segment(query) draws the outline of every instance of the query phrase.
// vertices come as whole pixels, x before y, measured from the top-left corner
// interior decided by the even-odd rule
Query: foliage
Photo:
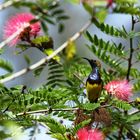
[[[64,30],[64,26],[65,20],[69,19],[69,17],[65,12],[62,5],[64,1],[54,0],[38,0],[34,1],[24,1],[14,2],[12,6],[19,8],[25,7],[29,9],[31,13],[37,16],[37,20],[41,23],[43,32],[45,35],[41,34],[27,40],[21,40],[21,43],[16,45],[16,46],[20,51],[19,55],[29,48],[32,47],[36,48],[48,58],[47,60],[43,59],[44,63],[35,69],[31,68],[35,65],[30,67],[31,63],[30,57],[24,54],[24,58],[29,68],[22,70],[27,72],[33,70],[35,76],[39,76],[47,66],[46,82],[41,86],[36,89],[30,89],[25,86],[27,85],[18,85],[10,87],[6,87],[2,81],[4,79],[12,75],[13,69],[11,64],[4,59],[0,59],[0,67],[8,72],[4,75],[0,75],[0,128],[1,126],[0,135],[2,139],[6,138],[13,137],[14,131],[17,132],[18,129],[22,127],[21,131],[30,130],[31,127],[30,137],[34,138],[36,131],[40,126],[44,126],[47,134],[58,140],[77,140],[76,134],[79,129],[83,127],[87,127],[100,129],[104,133],[105,137],[111,140],[124,139],[131,139],[138,140],[140,136],[139,129],[135,126],[139,124],[140,116],[140,99],[134,97],[129,101],[123,101],[110,96],[104,88],[97,102],[91,103],[89,102],[85,92],[86,82],[85,82],[91,70],[90,66],[80,57],[78,56],[76,43],[77,36],[83,35],[83,36],[88,42],[84,45],[86,50],[90,51],[92,55],[101,61],[102,65],[100,69],[103,82],[103,86],[109,82],[116,79],[119,80],[125,79],[133,85],[133,94],[138,95],[140,90],[140,72],[139,68],[140,52],[139,54],[140,46],[139,42],[134,46],[134,41],[140,36],[139,32],[135,31],[136,22],[138,25],[140,21],[140,6],[138,0],[117,0],[113,1],[113,5],[108,5],[105,0],[101,2],[87,1],[85,0],[81,1],[84,9],[89,13],[91,20],[91,24],[95,25],[104,35],[118,39],[116,43],[111,40],[107,41],[99,36],[98,34],[92,34],[89,30],[84,32],[82,31],[76,34],[76,40],[75,36],[69,39],[61,46],[64,48],[60,48],[62,52],[58,55],[54,49],[54,39],[50,35],[48,31],[49,26],[46,25],[50,24],[54,26],[58,26],[58,31],[61,32]],[[132,20],[128,23],[131,25],[131,29],[127,31],[125,26],[118,28],[106,23],[104,20],[111,9],[111,14],[117,13],[120,14],[129,14]],[[65,2],[70,2],[78,5],[80,1],[78,0],[65,0]],[[70,121],[70,125],[66,125],[62,122],[66,120]],[[125,45],[120,41],[127,41],[130,45]],[[9,131],[11,126],[15,126],[13,131]],[[0,55],[5,52],[0,48]],[[55,54],[50,60],[50,56],[55,53]],[[65,43],[66,45],[64,50]]]

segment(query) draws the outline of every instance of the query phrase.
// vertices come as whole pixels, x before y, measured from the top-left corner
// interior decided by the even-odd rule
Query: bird
[[[100,96],[101,92],[103,88],[103,82],[101,78],[100,70],[101,64],[98,60],[88,59],[89,58],[84,58],[82,59],[86,59],[89,63],[92,69],[92,70],[88,77],[86,81],[86,86],[88,101],[89,99],[90,103],[97,103],[98,99]]]

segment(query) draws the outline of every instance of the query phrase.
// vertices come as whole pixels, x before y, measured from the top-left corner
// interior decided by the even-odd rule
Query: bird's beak
[[[86,60],[90,63],[90,59],[83,57],[82,58]]]
[[[88,61],[91,66],[92,66],[92,62],[91,59],[90,59],[83,57],[82,58]]]
[[[92,68],[94,68],[96,65],[97,67],[96,60],[90,59],[83,57],[82,58],[88,61]],[[95,61],[95,62],[94,63],[94,61]]]

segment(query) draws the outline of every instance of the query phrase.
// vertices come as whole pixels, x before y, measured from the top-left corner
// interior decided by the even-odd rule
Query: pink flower
[[[4,39],[6,39],[12,35],[20,29],[22,28],[24,29],[20,31],[22,32],[13,40],[8,44],[11,46],[16,45],[23,37],[24,34],[29,34],[29,37],[33,37],[37,35],[40,30],[41,25],[39,24],[41,23],[37,22],[31,24],[30,21],[31,21],[36,18],[35,17],[35,16],[30,13],[20,13],[16,14],[17,15],[11,17],[6,23],[6,24],[4,28]],[[29,26],[27,25],[29,24]],[[28,29],[27,27],[28,26]]]
[[[79,140],[104,140],[104,136],[103,133],[96,129],[92,130],[94,129],[89,129],[89,130],[86,128],[83,128],[79,129],[77,133],[78,139]]]
[[[113,0],[107,0],[107,7],[111,7],[113,3]]]
[[[103,87],[107,90],[107,91],[110,95],[111,94],[117,98],[121,100],[128,101],[130,96],[132,95],[132,85],[127,82],[129,81],[125,80],[121,80],[123,81],[117,80],[115,80],[108,83],[108,84]]]

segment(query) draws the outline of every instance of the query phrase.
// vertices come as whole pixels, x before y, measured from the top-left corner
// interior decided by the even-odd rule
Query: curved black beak
[[[86,60],[90,63],[90,59],[83,57],[82,58]]]
[[[88,61],[92,68],[93,68],[97,66],[96,61],[97,60],[90,59],[83,57],[82,58]]]
[[[83,57],[82,58],[88,61],[92,68],[92,63],[91,59],[90,59]]]

